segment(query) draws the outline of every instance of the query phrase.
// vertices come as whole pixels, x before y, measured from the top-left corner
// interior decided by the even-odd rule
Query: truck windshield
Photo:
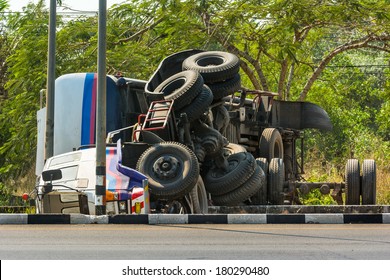
[[[78,165],[74,165],[72,166],[68,166],[59,168],[62,172],[62,179],[56,181],[56,182],[65,181],[69,181],[76,180],[78,171]]]
[[[81,158],[82,153],[80,152],[78,153],[74,153],[56,157],[53,158],[50,163],[50,169],[54,169],[54,166],[66,164],[66,163],[79,162]]]

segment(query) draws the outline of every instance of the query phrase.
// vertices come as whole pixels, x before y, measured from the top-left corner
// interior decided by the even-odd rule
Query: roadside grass
[[[35,182],[35,166],[33,166],[26,172],[26,176],[22,177],[17,180],[8,180],[4,183],[0,183],[0,213],[23,213],[30,214],[35,213],[35,206],[30,205],[30,201],[25,201],[21,198],[23,193],[29,193],[33,190]]]
[[[21,195],[24,193],[29,193],[34,189],[36,182],[35,168],[35,164],[29,168],[24,176],[18,179],[18,181],[14,182],[15,184],[14,190],[16,195]]]
[[[390,205],[390,171],[386,169],[382,168],[377,170],[377,204],[384,205]]]
[[[35,214],[35,207],[33,206],[0,206],[0,213],[3,214],[14,214],[18,213],[29,214]]]

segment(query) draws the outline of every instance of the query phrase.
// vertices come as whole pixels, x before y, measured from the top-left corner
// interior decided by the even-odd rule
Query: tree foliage
[[[4,24],[1,24],[3,20],[3,16],[0,14],[0,103],[2,99],[6,97],[6,92],[4,88],[6,81],[7,67],[6,60],[6,56],[7,58],[9,54],[8,47],[8,41],[7,34],[5,30]],[[0,0],[0,12],[4,10],[7,6],[7,1],[3,0]]]
[[[0,0],[0,11],[5,10],[3,9],[7,8],[8,4],[8,1],[4,0]]]
[[[8,93],[7,98],[1,103],[0,124],[1,137],[0,156],[3,162],[0,171],[1,174],[7,174],[7,178],[16,178],[34,163],[36,142],[36,120],[35,116],[36,112],[39,107],[39,90],[45,87],[46,79],[46,64],[45,59],[47,51],[47,28],[48,20],[47,13],[43,8],[43,0],[36,5],[30,4],[22,13],[12,14],[8,19],[8,35],[11,41],[8,46],[10,53],[6,60],[8,69],[7,80],[5,88]]]

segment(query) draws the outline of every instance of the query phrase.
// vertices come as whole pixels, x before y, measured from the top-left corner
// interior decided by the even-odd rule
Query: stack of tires
[[[186,113],[191,122],[197,119],[206,111],[213,100],[213,94],[209,87],[207,87],[204,83],[203,77],[197,72],[193,70],[188,70],[177,73],[164,81],[155,89],[156,93],[163,92],[165,100],[174,100],[174,107],[176,114]]]
[[[265,174],[260,165],[258,165],[252,154],[245,152],[240,152],[229,155],[227,158],[228,164],[228,168],[224,170],[224,169],[214,166],[208,170],[204,177],[205,185],[207,190],[211,195],[214,204],[228,206],[238,205],[251,197],[265,188]]]
[[[171,76],[155,88],[155,93],[163,93],[166,100],[175,100],[174,105],[175,112],[178,116],[182,113],[186,113],[190,122],[197,120],[202,114],[208,110],[210,105],[220,100],[224,97],[240,89],[241,83],[239,72],[240,60],[234,55],[229,53],[216,51],[209,51],[190,56],[182,62],[183,71]]]
[[[196,54],[189,57],[183,61],[183,69],[197,71],[203,78],[205,83],[212,91],[214,100],[218,100],[240,89],[241,85],[240,74],[239,76],[240,61],[237,56],[229,53],[216,51],[209,51]]]
[[[160,199],[177,199],[188,193],[193,200],[194,212],[205,212],[205,204],[210,193],[213,204],[230,206],[239,204],[254,196],[258,197],[266,191],[266,177],[261,164],[241,146],[230,144],[222,134],[230,120],[226,109],[223,105],[222,98],[239,90],[241,86],[239,71],[241,61],[234,55],[229,53],[216,51],[208,51],[195,54],[185,59],[182,64],[182,71],[171,76],[158,85],[154,91],[157,95],[163,93],[165,100],[174,100],[174,112],[177,117],[186,116],[190,127],[192,145],[192,149],[182,143],[174,142],[164,142],[156,144],[141,155],[137,165],[138,170],[148,176],[151,194]]]
[[[265,128],[262,133],[259,142],[259,153],[260,157],[256,159],[266,174],[266,187],[263,193],[259,193],[254,197],[253,201],[257,204],[263,205],[268,203],[272,205],[280,205],[284,204],[284,193],[285,171],[284,160],[283,162],[284,154],[284,150],[282,137],[278,129],[274,128]]]

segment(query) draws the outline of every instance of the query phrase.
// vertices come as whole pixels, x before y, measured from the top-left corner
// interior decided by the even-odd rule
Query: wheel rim
[[[179,160],[173,157],[169,156],[163,156],[159,158],[158,158],[153,165],[153,172],[156,176],[156,178],[163,179],[170,179],[174,178],[179,174],[180,168],[180,164]]]
[[[157,198],[162,199],[174,199],[181,198],[191,190],[195,185],[199,175],[199,165],[195,155],[189,148],[182,144],[175,142],[162,142],[154,145],[146,150],[140,157],[136,166],[137,170],[144,174],[148,177],[149,181],[150,192]]]

